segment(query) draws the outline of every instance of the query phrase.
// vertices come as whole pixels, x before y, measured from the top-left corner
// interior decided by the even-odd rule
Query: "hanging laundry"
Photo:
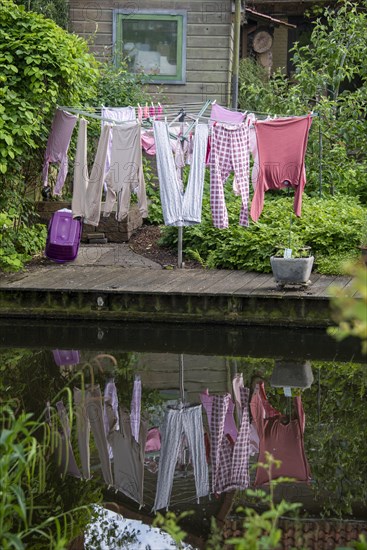
[[[143,148],[147,154],[152,156],[156,154],[156,148],[154,136],[153,131],[152,129],[142,129],[141,132],[141,143]]]
[[[273,408],[266,396],[264,382],[260,382],[256,388],[251,400],[251,413],[257,428],[260,440],[258,461],[262,463],[266,462],[265,452],[269,452],[277,460],[282,461],[279,468],[273,467],[270,478],[275,479],[281,477],[290,477],[301,482],[308,482],[311,478],[309,465],[305,454],[304,443],[305,416],[300,395],[293,399],[295,414],[290,418]],[[268,471],[258,466],[256,473],[255,486],[259,486],[269,482]]]
[[[109,172],[106,177],[107,187],[107,191],[103,216],[109,217],[117,198],[117,206],[116,219],[119,221],[123,220],[128,214],[130,205],[131,193],[134,192],[137,196],[139,210],[143,218],[148,217],[148,211],[145,184],[142,163],[141,138],[141,129],[140,124],[132,123],[126,123],[120,126],[114,126],[112,129],[112,139],[111,166]]]
[[[104,119],[112,120],[117,122],[136,121],[136,116],[135,109],[130,106],[126,107],[121,107],[117,108],[107,107],[102,107],[101,114]],[[105,168],[105,174],[107,175],[110,169],[111,163],[112,136],[110,132],[110,138],[108,147],[106,163]],[[102,126],[107,123],[102,120]],[[105,184],[105,188],[107,191],[107,184]],[[111,122],[108,123],[111,124]]]
[[[245,121],[247,113],[243,113],[235,111],[230,110],[223,107],[216,103],[212,105],[210,117],[210,121],[215,121],[225,123],[235,124],[239,124]]]
[[[213,395],[211,419],[209,428],[211,444],[210,452],[212,469],[212,491],[217,494],[238,489],[244,489],[248,487],[250,483],[249,472],[249,437],[250,433],[249,416],[249,388],[242,387],[240,390],[241,397],[242,415],[240,428],[234,446],[229,440],[225,433],[224,427],[228,409],[232,400],[230,394],[220,395]]]
[[[167,508],[170,502],[175,469],[182,444],[182,439],[185,435],[189,450],[194,473],[197,500],[198,499],[209,494],[209,483],[207,461],[206,461],[204,441],[204,433],[202,421],[202,405],[188,407],[182,406],[178,408],[168,408],[165,415],[161,432],[161,447],[156,494],[153,509],[155,511],[163,508]]]
[[[231,172],[234,172],[235,182],[233,186],[236,194],[241,196],[242,205],[241,206],[239,224],[246,227],[249,225],[248,214],[249,192],[249,128],[246,122],[238,124],[226,124],[214,122],[212,129],[210,148],[210,199],[213,222],[214,226],[218,228],[228,228],[228,215],[225,203],[224,194],[224,186]]]
[[[43,186],[47,188],[48,182],[48,172],[50,163],[55,163],[59,164],[59,170],[53,192],[54,195],[60,195],[68,172],[68,158],[67,154],[69,147],[72,134],[78,117],[67,112],[57,109],[53,118],[51,132],[48,138],[44,159],[43,172]]]
[[[76,411],[76,423],[77,429],[79,450],[83,475],[85,479],[90,479],[90,451],[89,442],[91,429],[93,434],[99,457],[101,464],[102,472],[105,483],[109,485],[113,484],[111,468],[103,418],[102,401],[102,397],[99,385],[87,386],[84,390],[74,387],[74,400]]]
[[[143,502],[144,478],[144,455],[147,436],[147,424],[145,420],[141,421],[139,427],[139,438],[136,442],[131,430],[131,419],[129,413],[120,407],[119,430],[111,430],[108,436],[108,441],[112,448],[114,459],[113,465],[114,471],[114,487],[142,506]]]
[[[76,153],[75,160],[74,177],[72,207],[73,217],[84,217],[83,222],[94,226],[98,226],[100,218],[101,204],[104,176],[104,168],[106,161],[111,130],[111,126],[107,124],[103,126],[98,144],[94,162],[90,176],[88,175],[87,156],[87,121],[84,119],[80,119]]]
[[[177,169],[171,148],[169,133],[167,125],[163,122],[156,121],[154,124],[154,135],[156,143],[156,149],[157,165],[160,187],[160,193],[164,220],[166,225],[179,226],[186,226],[201,223],[202,200],[204,183],[205,167],[205,161],[208,133],[208,126],[201,124],[196,124],[195,129],[192,158],[188,182],[185,190],[177,175]]]
[[[270,189],[277,190],[290,186],[295,189],[294,206],[294,211],[297,216],[301,216],[302,196],[306,181],[306,176],[304,163],[309,131],[312,121],[311,115],[300,117],[292,117],[254,122],[258,153],[258,175],[254,194],[251,206],[251,216],[254,221],[258,220],[263,209],[265,192]]]

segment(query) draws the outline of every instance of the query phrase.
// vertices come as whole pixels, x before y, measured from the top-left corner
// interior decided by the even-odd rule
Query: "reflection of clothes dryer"
[[[134,63],[134,69],[137,71],[143,71],[149,73],[155,73],[160,74],[160,60],[161,56],[160,56],[159,52],[153,51],[143,51],[139,50],[136,55]]]

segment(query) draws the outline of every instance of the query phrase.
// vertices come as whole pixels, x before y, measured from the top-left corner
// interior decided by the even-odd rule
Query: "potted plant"
[[[292,233],[292,216],[291,218],[287,245],[279,245],[275,247],[275,252],[270,259],[273,275],[278,286],[283,287],[287,285],[299,285],[304,287],[310,284],[310,277],[314,261],[314,257],[311,253],[310,247],[301,242],[300,238]]]

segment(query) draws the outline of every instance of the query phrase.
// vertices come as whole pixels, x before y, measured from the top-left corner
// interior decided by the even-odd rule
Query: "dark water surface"
[[[234,327],[215,325],[186,325],[52,322],[2,321],[0,325],[0,356],[4,380],[26,409],[40,415],[49,400],[52,411],[60,400],[76,409],[72,397],[74,388],[87,384],[99,385],[102,397],[108,381],[115,382],[119,406],[130,412],[134,381],[141,379],[141,416],[148,428],[161,427],[168,407],[200,404],[200,392],[208,389],[211,395],[221,395],[232,391],[232,379],[240,372],[252,395],[256,381],[263,380],[269,402],[282,414],[294,415],[294,397],[299,396],[305,415],[305,429],[300,441],[311,472],[311,479],[281,484],[276,490],[276,497],[302,503],[301,514],[307,517],[321,516],[363,519],[367,518],[367,443],[366,432],[367,420],[366,391],[367,381],[366,358],[360,354],[360,342],[350,339],[339,344],[322,330]],[[160,452],[143,453],[144,469],[120,482],[123,491],[107,485],[103,479],[101,468],[101,456],[92,430],[90,441],[91,475],[104,485],[106,500],[118,502],[126,515],[151,516],[156,493]],[[211,516],[219,516],[229,503],[225,493],[203,497],[197,504],[193,470],[188,451],[182,450],[182,463],[176,466],[169,508],[177,513],[186,510],[195,510],[188,527],[193,534],[202,535],[209,531]],[[78,468],[82,470],[77,424],[74,416],[70,441]],[[136,478],[144,472],[142,506],[130,497],[138,492]],[[246,495],[241,491],[233,495],[235,503],[246,502]],[[203,429],[209,432],[207,416],[203,410]],[[250,470],[251,486],[254,482],[256,469],[254,465]],[[256,451],[250,458],[251,465],[256,464],[258,456]],[[210,434],[206,438],[207,457],[211,443]],[[115,462],[110,456],[112,474]]]

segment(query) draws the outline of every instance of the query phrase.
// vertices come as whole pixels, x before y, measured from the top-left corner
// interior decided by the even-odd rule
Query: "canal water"
[[[238,505],[248,504],[248,498],[243,488],[233,491],[212,490],[214,436],[210,416],[218,413],[217,408],[227,393],[235,411],[225,417],[224,438],[230,452],[250,453],[249,487],[266,488],[269,474],[257,465],[260,449],[275,450],[282,456],[281,475],[292,479],[277,486],[274,498],[301,503],[300,515],[309,518],[365,519],[367,515],[367,455],[366,358],[361,354],[359,341],[353,339],[337,342],[323,330],[221,326],[217,325],[184,325],[31,321],[7,321],[0,322],[0,355],[3,393],[17,400],[18,406],[41,417],[46,408],[61,430],[62,420],[60,402],[64,405],[71,427],[67,458],[61,464],[70,477],[70,497],[75,490],[75,501],[93,499],[98,487],[102,489],[103,500],[112,503],[127,517],[151,520],[155,505],[160,504],[177,514],[193,511],[182,523],[192,537],[205,538],[210,530],[211,517],[222,518],[232,503],[232,514]],[[268,418],[273,417],[272,424],[260,429],[254,422],[255,406],[247,418],[236,404],[234,389],[243,383],[247,397],[254,403],[256,393],[261,392],[262,415]],[[176,468],[170,470],[176,430],[180,429],[183,414],[200,410],[200,415],[185,426],[194,432],[195,450],[190,449],[190,435],[180,441]],[[195,467],[204,457],[211,491],[198,499]],[[237,445],[241,418],[249,435],[245,451]],[[167,420],[170,414],[176,423],[163,441],[163,425]],[[210,411],[198,406],[203,402],[203,393],[210,397]],[[98,388],[92,395],[93,408],[88,410],[88,390]],[[165,469],[159,480],[161,450],[164,454]],[[85,407],[84,425],[80,420],[80,399]],[[112,439],[106,439],[107,424],[111,428],[115,431]],[[222,472],[224,454],[216,466]],[[173,476],[172,490],[169,488],[170,471]],[[289,429],[293,422],[297,423],[297,429]],[[76,459],[71,468],[70,454]]]

